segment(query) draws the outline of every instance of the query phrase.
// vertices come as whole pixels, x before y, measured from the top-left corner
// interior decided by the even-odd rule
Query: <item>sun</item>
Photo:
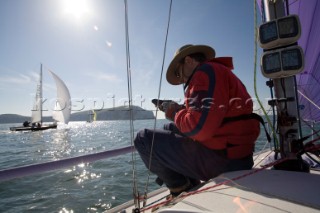
[[[82,18],[90,12],[89,9],[88,1],[86,0],[63,0],[63,6],[65,14],[71,15],[76,19],[80,19]]]

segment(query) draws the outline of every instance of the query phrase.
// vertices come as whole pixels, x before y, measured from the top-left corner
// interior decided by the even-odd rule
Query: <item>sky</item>
[[[63,80],[69,89],[72,101],[72,113],[83,110],[103,109],[126,105],[128,101],[128,95],[125,20],[124,0],[0,0],[0,95],[1,99],[0,114],[10,113],[30,116],[31,114],[41,63],[43,67],[43,94],[45,115],[49,115],[54,107],[56,90],[54,81],[47,70],[51,70]],[[228,56],[233,57],[234,65],[234,73],[242,80],[251,96],[255,99],[254,86],[254,6],[252,0],[173,0],[169,30],[165,51],[165,43],[170,4],[170,0],[128,0],[128,23],[131,77],[133,104],[148,110],[156,110],[150,100],[157,97],[160,92],[160,99],[172,99],[178,102],[184,99],[182,86],[172,86],[165,80],[166,70],[176,50],[186,44],[203,44],[211,46],[215,49],[217,57]],[[263,77],[258,66],[257,77],[257,88],[260,99],[264,102],[270,96]],[[258,47],[258,55],[262,49]]]

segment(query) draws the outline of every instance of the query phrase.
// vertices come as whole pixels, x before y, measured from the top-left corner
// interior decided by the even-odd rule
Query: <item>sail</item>
[[[320,43],[319,37],[320,33],[320,2],[317,0],[300,0],[298,1],[291,1],[290,8],[290,13],[295,14],[299,16],[302,28],[302,34],[298,44],[303,48],[305,56],[305,67],[303,72],[296,77],[298,86],[298,91],[300,110],[300,115],[302,119],[315,122],[320,121],[320,98],[319,94],[320,90]]]
[[[300,45],[304,52],[305,58],[305,62],[304,69],[301,73],[296,76],[297,84],[297,90],[299,101],[300,117],[304,120],[318,122],[320,121],[320,98],[319,94],[320,90],[320,41],[318,38],[320,34],[320,1],[316,0],[288,0],[288,13],[298,15],[301,23],[302,31],[301,37],[298,41],[298,45]],[[262,7],[262,0],[257,0],[257,2],[260,7],[260,11],[263,11]]]
[[[65,84],[56,74],[49,70],[50,73],[52,74],[53,78],[55,81],[57,89],[57,99],[55,107],[55,109],[52,116],[55,121],[62,122],[66,124],[68,123],[70,119],[71,109],[71,99],[69,91],[66,85]]]
[[[93,115],[93,121],[96,121],[97,115],[95,111],[93,110],[92,109]]]
[[[31,121],[33,123],[42,123],[42,64],[41,66],[39,78],[39,81],[37,85],[36,92],[35,100],[34,105],[32,110]]]

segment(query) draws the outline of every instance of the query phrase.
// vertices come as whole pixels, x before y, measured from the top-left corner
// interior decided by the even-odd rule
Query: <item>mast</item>
[[[297,90],[297,85],[295,75],[292,76],[279,78],[274,78],[268,81],[268,85],[274,89],[275,99],[269,101],[269,105],[276,107],[277,111],[277,122],[279,134],[278,136],[278,140],[280,144],[280,147],[275,147],[276,152],[280,152],[282,158],[289,158],[292,163],[289,167],[288,164],[279,166],[278,169],[291,170],[304,170],[302,169],[292,169],[292,164],[294,168],[303,167],[301,157],[297,156],[297,151],[301,149],[302,142],[301,140],[302,136],[301,125],[299,114]],[[261,9],[264,21],[262,20],[264,23],[278,19],[287,16],[286,11],[285,5],[286,1],[278,0],[261,0]],[[271,50],[276,50],[280,48],[284,48],[284,44],[274,48]],[[270,50],[264,49],[264,53],[265,52]],[[292,45],[296,45],[296,43]]]
[[[42,100],[43,96],[42,81],[42,63],[40,69],[40,75],[39,86],[38,90],[39,88],[39,102],[40,100],[39,108],[41,117],[40,124],[42,125],[43,122],[42,117],[43,119],[42,112]]]
[[[41,123],[42,125],[42,63],[40,67],[39,80],[37,84],[35,98],[34,102],[34,106],[32,110],[31,118],[31,122],[34,123]]]

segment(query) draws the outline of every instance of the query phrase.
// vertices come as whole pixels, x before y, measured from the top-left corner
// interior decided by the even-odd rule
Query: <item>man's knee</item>
[[[134,140],[134,143],[135,147],[138,151],[141,150],[141,149],[144,145],[146,138],[146,129],[142,129],[144,130],[140,130],[137,134]]]

